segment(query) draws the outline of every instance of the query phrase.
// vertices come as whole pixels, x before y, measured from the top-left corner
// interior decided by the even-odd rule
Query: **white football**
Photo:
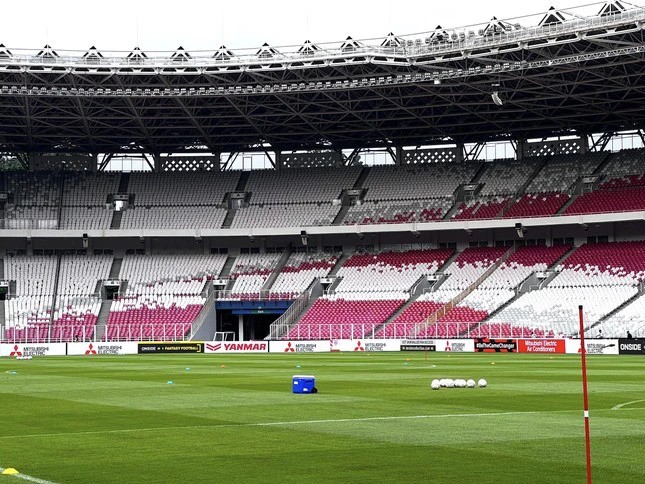
[[[455,387],[455,383],[453,379],[446,379],[446,387],[449,388],[453,388]]]
[[[484,379],[479,379],[478,383],[479,387],[481,387],[483,388],[487,386],[487,381]]]
[[[441,388],[440,381],[437,379],[436,379],[431,382],[431,387],[433,390],[437,390]]]
[[[476,385],[475,381],[473,379],[469,379],[466,383],[468,388],[474,388]]]
[[[447,385],[447,380],[445,379],[440,379],[439,382],[441,387],[446,387]]]
[[[466,381],[463,379],[457,379],[459,380],[455,380],[455,386],[459,388],[465,388],[466,386]]]

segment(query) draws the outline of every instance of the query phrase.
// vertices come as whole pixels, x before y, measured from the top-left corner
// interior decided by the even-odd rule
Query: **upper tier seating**
[[[11,203],[6,203],[4,227],[10,229],[24,229],[28,228],[51,229],[58,229],[58,207],[60,203],[60,187],[62,176],[59,172],[6,172],[5,177],[5,187]]]
[[[538,160],[534,158],[528,158],[521,160],[498,160],[484,165],[485,170],[478,182],[483,185],[478,195],[484,197],[516,194],[521,187],[527,183],[537,166]]]
[[[367,191],[365,201],[390,200],[422,200],[448,198],[452,196],[459,185],[470,182],[481,167],[481,162],[469,162],[467,163],[433,163],[424,165],[406,166],[378,166],[372,167],[363,184]]]
[[[107,204],[109,195],[118,192],[120,174],[114,173],[66,172],[64,176],[60,229],[109,229],[113,214],[112,204]]]
[[[252,193],[250,202],[255,205],[264,204],[281,204],[327,202],[338,199],[342,190],[352,188],[361,171],[361,167],[348,167],[342,169],[332,168],[288,169],[279,171],[269,170],[252,171],[246,184],[245,190]]]
[[[543,193],[567,193],[573,186],[580,177],[591,175],[608,155],[606,152],[594,152],[581,155],[566,155],[552,156],[542,168],[527,187],[525,192],[534,194]]]
[[[608,189],[617,188],[622,188],[645,185],[645,148],[637,149],[625,150],[612,154],[608,162],[603,168],[601,172],[603,179],[600,188]]]
[[[213,206],[136,206],[123,212],[121,224],[121,229],[193,229],[216,229],[221,227],[227,213],[226,209]]]
[[[396,201],[366,201],[359,205],[354,205],[350,207],[343,221],[344,225],[363,224],[376,224],[418,222],[428,222],[441,220],[449,210],[453,203],[452,198],[435,198],[437,199],[398,202]]]
[[[491,219],[497,217],[508,203],[509,198],[498,196],[487,198],[478,198],[468,202],[463,202],[452,218],[456,220],[475,219]]]
[[[561,193],[539,193],[537,194],[526,194],[519,198],[504,214],[504,218],[540,217],[554,215],[565,205],[570,198],[569,194]]]
[[[117,193],[121,176],[121,173],[110,173],[100,172],[96,173],[86,172],[65,172],[64,176],[62,206],[104,206],[108,201],[108,195]]]
[[[60,188],[62,176],[61,172],[35,171],[37,172],[16,171],[5,173],[5,183],[7,192],[13,196],[14,205],[19,206],[44,206],[57,207],[60,203]]]
[[[353,187],[360,173],[361,167],[350,167],[345,169],[328,168],[306,169],[291,169],[278,171],[264,170],[252,172],[246,184],[245,191],[251,192],[250,205],[238,209],[232,223],[231,228],[331,225],[341,206],[332,202],[339,199],[342,191]]]
[[[597,152],[581,155],[563,155],[551,157],[527,187],[524,195],[517,199],[516,203],[504,212],[504,218],[514,218],[548,216],[556,214],[566,203],[570,198],[570,192],[579,178],[592,174],[607,156],[607,152]]]
[[[259,205],[251,204],[247,207],[238,209],[232,223],[231,228],[269,227],[282,227],[287,226],[302,227],[331,225],[341,206],[334,205],[330,202],[319,202],[317,203],[282,204],[265,204]]]
[[[415,221],[426,222],[442,219],[451,207],[454,192],[462,184],[470,182],[481,167],[481,163],[436,163],[424,165],[399,167],[385,166],[372,167],[363,184],[367,191],[363,204],[350,207],[343,224],[400,223]]]
[[[161,173],[134,173],[130,175],[128,191],[135,194],[134,206],[123,212],[121,224],[121,228],[126,229],[146,228],[151,229],[216,229],[221,227],[226,215],[226,209],[222,207],[226,193],[234,191],[240,176],[240,172],[163,172]]]
[[[234,191],[240,176],[240,172],[232,172],[170,172],[148,173],[132,173],[129,180],[128,191],[135,194],[135,206],[213,206],[223,203],[226,193]]]
[[[645,150],[628,150],[614,154],[601,171],[602,181],[596,190],[581,195],[566,209],[565,214],[577,214],[632,211],[640,211],[645,210]]]

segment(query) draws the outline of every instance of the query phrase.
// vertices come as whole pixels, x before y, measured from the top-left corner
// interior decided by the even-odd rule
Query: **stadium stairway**
[[[237,210],[235,209],[228,209],[225,217],[222,223],[222,224],[221,228],[225,229],[227,228],[231,228],[234,219],[237,212]]]
[[[99,311],[96,325],[95,330],[95,337],[97,341],[102,341],[104,336],[112,304],[112,300],[103,300]]]
[[[494,310],[484,319],[461,334],[460,337],[466,337],[478,328],[480,325],[489,323],[490,319],[494,317],[526,293],[531,291],[530,287],[528,283],[533,279],[533,274],[516,286],[516,294],[509,300]],[[545,270],[551,274],[539,284],[539,289],[547,286],[549,282],[556,277],[558,273],[554,269],[567,258],[577,247],[572,246],[557,260]]]
[[[592,174],[595,176],[601,176],[605,167],[613,158],[614,154],[612,153],[607,153],[607,154],[600,164],[595,169]]]
[[[418,324],[414,330],[417,335],[419,330],[423,331],[427,329],[427,324],[431,322],[433,323],[450,312],[454,308],[463,300],[476,289],[509,258],[515,253],[516,247],[514,244],[498,259],[494,263],[490,265],[484,273],[467,288],[462,291],[450,301],[439,308],[435,313],[431,315],[424,321]]]
[[[128,193],[129,185],[129,181],[130,173],[128,172],[123,172],[125,173],[121,173],[118,190],[119,193],[122,194]]]
[[[109,279],[114,280],[114,279],[118,279],[120,274],[120,270],[123,262],[123,258],[114,258],[112,262],[109,274]]]
[[[563,205],[558,210],[555,214],[558,215],[565,213],[568,208],[576,201],[579,196],[579,194],[573,193],[575,194],[571,194],[569,200]]]
[[[348,212],[350,208],[350,205],[343,205],[338,212],[333,220],[331,225],[336,225],[334,226],[342,225]],[[370,167],[364,167],[361,171],[352,188],[353,189],[363,189],[363,184],[367,178],[367,177],[370,172]]]
[[[275,281],[284,267],[288,259],[292,252],[291,244],[289,245],[282,254],[269,276],[264,283],[260,292],[269,291],[275,282]]]
[[[61,259],[61,255],[58,255],[56,264],[55,277],[53,288],[54,288],[53,293],[51,305],[50,320],[50,324],[53,324],[54,313],[54,309],[56,306],[57,295],[60,276]]]
[[[6,328],[6,321],[5,306],[5,302],[4,300],[0,300],[0,328]]]
[[[350,253],[345,253],[343,252],[336,262],[334,266],[328,274],[328,276],[336,276],[338,272],[343,265],[352,254]]]
[[[249,171],[242,171],[238,180],[235,190],[237,192],[244,192],[246,189],[246,185],[251,174],[251,172]]]
[[[364,167],[361,171],[352,188],[354,189],[358,189],[362,188],[365,181],[370,172],[370,167]]]
[[[526,190],[530,184],[533,180],[543,168],[550,158],[550,156],[545,156],[540,158],[541,162],[536,164],[535,168],[531,174],[524,183],[515,193],[510,199],[508,204],[504,207],[502,211],[499,215],[499,218],[503,218],[508,211],[516,202],[519,199],[524,195]]]
[[[483,175],[492,164],[493,163],[481,163],[481,165],[473,177],[470,182],[470,184],[478,184],[481,179]]]
[[[121,227],[121,222],[123,214],[123,212],[121,211],[113,211],[113,214],[110,226],[110,229],[114,230],[116,229],[120,229]]]
[[[225,278],[229,277],[231,269],[232,269],[235,262],[236,257],[235,256],[231,256],[229,255],[226,260],[219,275],[217,276],[220,278]]]
[[[64,187],[65,177],[61,177],[61,179],[59,187],[59,198],[57,210],[57,223],[56,227],[59,228],[61,227],[62,215],[63,206],[62,201],[63,203]]]
[[[341,206],[339,211],[334,218],[331,225],[338,226],[338,225],[342,225],[348,212],[351,206],[347,205],[342,205],[344,206]]]
[[[192,334],[191,339],[198,340],[210,339],[212,335],[204,324],[211,312],[214,311],[213,319],[217,319],[215,306],[216,296],[215,291],[210,291],[198,315],[192,323],[191,334]]]
[[[374,329],[374,334],[378,334],[385,326],[392,322],[401,314],[413,303],[417,301],[418,297],[422,295],[426,290],[430,288],[430,284],[428,281],[426,276],[421,276],[415,283],[410,291],[411,296],[407,301],[396,310],[380,325]]]
[[[287,310],[271,324],[269,334],[265,339],[271,339],[275,340],[280,339],[290,331],[295,325],[299,323],[302,318],[323,294],[323,289],[319,281],[315,279],[299,298],[295,300]]]
[[[645,285],[641,283],[638,292],[624,302],[613,310],[601,317],[598,321],[588,328],[586,330],[593,328],[603,323],[622,310],[633,302],[645,293]]]

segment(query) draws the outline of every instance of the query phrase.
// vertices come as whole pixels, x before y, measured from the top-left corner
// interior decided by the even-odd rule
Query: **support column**
[[[154,163],[154,171],[157,172],[161,172],[162,170],[162,159],[160,155],[161,154],[156,153],[152,155]]]
[[[402,166],[404,163],[404,151],[402,146],[397,146],[395,149],[395,164],[398,166]]]
[[[463,162],[465,157],[465,148],[463,143],[460,142],[456,144],[456,161],[459,162]]]
[[[518,139],[516,142],[516,160],[520,160],[524,159],[525,155],[525,146],[526,140],[524,139]]]
[[[580,152],[581,154],[585,154],[589,152],[589,139],[587,135],[585,134],[581,134],[580,136],[581,144],[581,148]]]
[[[282,170],[283,166],[283,156],[281,151],[276,150],[275,153],[275,169],[278,171]]]
[[[244,341],[244,317],[241,313],[239,316],[238,314],[238,341]]]

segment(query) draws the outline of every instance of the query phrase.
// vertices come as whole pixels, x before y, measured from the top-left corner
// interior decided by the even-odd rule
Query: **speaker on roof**
[[[302,230],[300,234],[301,236],[302,245],[305,246],[309,245],[308,244],[308,236],[306,231],[304,230]]]
[[[83,248],[87,249],[89,244],[89,238],[87,233],[83,233],[82,236],[82,244]]]

